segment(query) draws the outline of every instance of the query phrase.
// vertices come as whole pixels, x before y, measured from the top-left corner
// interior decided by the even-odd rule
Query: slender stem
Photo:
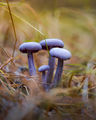
[[[47,73],[46,78],[47,83],[50,84],[52,80],[54,70],[55,62],[55,58],[51,56],[49,56],[49,61],[48,66],[49,64],[50,68]]]
[[[45,89],[46,84],[45,75],[45,71],[43,71],[42,74],[42,80],[43,84],[42,84]]]
[[[6,0],[9,12],[12,23],[14,33],[15,37],[15,41],[13,50],[12,57],[14,57],[15,50],[16,48],[17,38],[16,31],[13,19],[10,7],[8,0]]]
[[[53,82],[51,86],[55,87],[59,85],[58,84],[60,81],[63,70],[63,60],[62,59],[58,59],[58,64],[55,75]]]
[[[34,75],[36,75],[36,70],[34,64],[33,55],[30,51],[28,54],[28,62],[29,68],[29,72],[31,76]]]

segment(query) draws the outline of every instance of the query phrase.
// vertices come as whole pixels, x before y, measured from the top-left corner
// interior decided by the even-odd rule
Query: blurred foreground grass
[[[96,15],[95,11],[89,10],[85,10],[64,8],[60,8],[53,11],[35,11],[28,3],[22,2],[14,2],[10,3],[11,10],[16,30],[17,38],[18,39],[15,54],[15,59],[11,58],[13,50],[14,43],[15,41],[13,29],[10,18],[6,3],[0,2],[0,69],[0,119],[15,120],[19,120],[23,119],[25,120],[38,119],[42,120],[43,119],[56,119],[56,120],[60,119],[65,120],[65,119],[74,120],[80,119],[95,120],[96,116],[96,92],[95,94],[96,88],[96,51]],[[38,73],[36,77],[30,77],[28,73],[27,57],[19,52],[18,48],[21,43],[31,41],[35,41],[39,42],[41,40],[47,38],[58,38],[64,40],[65,48],[69,49],[72,53],[72,60],[65,62],[64,73],[63,71],[62,81],[57,89],[50,90],[47,94],[42,90],[41,83],[42,85],[41,79],[41,75]],[[37,68],[43,64],[47,64],[48,60],[48,53],[45,51],[41,51],[35,55],[35,63]]]

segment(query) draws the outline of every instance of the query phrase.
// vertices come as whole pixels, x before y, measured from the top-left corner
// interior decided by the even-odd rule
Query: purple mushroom
[[[33,53],[37,52],[42,49],[42,47],[39,43],[35,42],[27,42],[22,44],[21,44],[19,48],[19,50],[23,53],[27,53],[28,57],[28,58],[29,72],[31,76],[36,74],[36,70],[34,65],[33,54]]]
[[[43,66],[39,67],[38,71],[41,72],[42,72],[42,80],[43,84],[42,84],[45,90],[47,89],[47,87],[46,83],[47,85],[46,80],[46,71],[48,71],[50,67],[48,66],[50,65],[41,65]]]
[[[52,48],[56,47],[63,48],[64,46],[64,44],[62,40],[58,39],[54,39],[56,38],[52,39],[46,39],[41,41],[40,43],[42,47],[42,49],[47,50],[47,49],[50,50]],[[49,55],[49,60],[48,64],[50,67],[49,71],[48,69],[46,80],[48,84],[50,84],[52,80],[54,69],[55,62],[55,58]]]
[[[70,59],[72,55],[71,54],[68,50],[61,48],[53,48],[50,50],[50,54],[53,58],[54,57],[58,58],[58,64],[55,75],[54,79],[51,85],[51,87],[56,87],[60,81],[63,70],[63,64],[64,62],[63,61]]]

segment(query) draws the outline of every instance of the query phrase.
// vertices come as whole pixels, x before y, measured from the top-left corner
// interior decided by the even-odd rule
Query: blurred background
[[[76,53],[76,52],[80,52],[81,55],[83,51],[86,55],[89,51],[93,53],[94,49],[93,51],[96,39],[95,41],[96,34],[95,36],[96,29],[95,27],[96,23],[95,19],[96,15],[95,7],[96,5],[96,1],[94,0],[79,0],[81,1],[73,0],[26,0],[11,0],[10,4],[13,15],[18,38],[18,41],[33,40],[35,40],[40,41],[44,36],[42,35],[47,35],[48,38],[59,38],[65,41],[65,47],[72,47],[72,51]],[[6,4],[0,4],[0,30],[0,41],[4,40],[3,41],[3,45],[7,44],[7,42],[10,37],[10,41],[13,41],[12,35],[13,33],[11,28],[12,28],[10,21],[10,18],[8,13]],[[32,26],[36,28],[37,29],[32,28]],[[6,43],[5,41],[4,39],[6,39]],[[86,46],[86,51],[85,49]]]
[[[65,7],[73,8],[86,9],[95,9],[96,1],[94,0],[79,0],[81,1],[73,0],[51,0],[53,1],[49,0],[29,0],[29,1],[34,8],[39,9],[44,9],[42,10],[47,9],[51,9],[52,10],[56,8]]]
[[[17,52],[19,52],[18,49],[19,46],[22,42],[35,41],[39,42],[43,39],[48,38],[58,38],[64,41],[65,45],[65,48],[69,49],[72,53],[73,57],[72,60],[74,64],[74,61],[78,63],[83,63],[81,62],[82,60],[84,64],[86,64],[90,61],[95,61],[96,52],[96,46],[95,48],[96,40],[96,12],[95,8],[96,2],[95,0],[79,0],[81,1],[73,0],[24,0],[10,0],[10,5],[13,18],[16,30],[17,38],[18,39],[17,46]],[[13,46],[15,41],[13,29],[6,2],[6,0],[3,1],[1,0],[0,5],[0,42],[1,46],[4,46],[4,49],[8,51],[8,49],[10,54],[11,54],[10,49],[14,49],[12,48]],[[4,58],[1,62],[2,63],[4,62]]]

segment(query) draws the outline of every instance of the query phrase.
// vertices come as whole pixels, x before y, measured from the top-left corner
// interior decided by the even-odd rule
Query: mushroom
[[[72,55],[71,54],[67,49],[59,48],[53,48],[50,50],[50,54],[53,58],[54,57],[58,58],[58,63],[55,75],[54,79],[51,85],[51,87],[56,87],[60,81],[63,70],[63,64],[64,62],[63,61],[70,59]]]
[[[19,50],[23,53],[27,53],[28,57],[28,58],[29,72],[31,76],[34,75],[36,75],[36,70],[34,65],[33,54],[33,53],[37,52],[42,49],[42,47],[39,43],[35,42],[27,42],[22,44],[21,44],[19,48]]]
[[[46,39],[41,41],[40,43],[42,47],[42,49],[47,50],[47,49],[50,50],[52,48],[56,47],[63,48],[64,46],[64,44],[62,40],[58,39],[54,39],[56,38],[52,39]],[[53,75],[55,62],[55,58],[51,56],[50,55],[49,53],[49,59],[48,64],[50,67],[50,68],[47,73],[46,79],[47,83],[51,83]]]
[[[49,71],[50,66],[49,68],[49,65],[43,65],[39,67],[38,71],[41,72],[42,72],[42,80],[43,84],[42,84],[45,90],[46,88],[47,90],[46,79],[46,73],[45,73],[48,69]]]

